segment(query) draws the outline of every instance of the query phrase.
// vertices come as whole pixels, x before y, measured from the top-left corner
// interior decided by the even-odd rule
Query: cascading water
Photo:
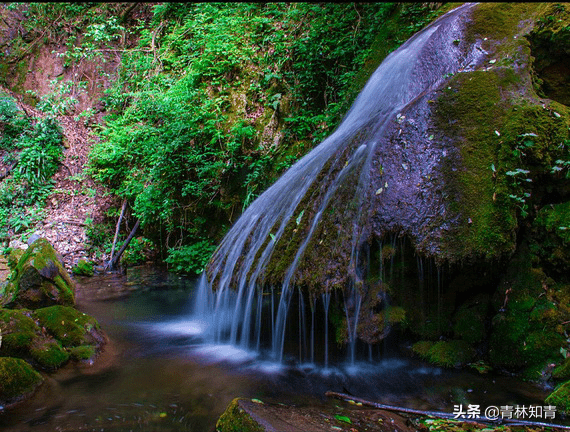
[[[443,83],[450,75],[473,66],[481,54],[474,48],[461,50],[456,42],[461,39],[465,21],[473,5],[466,4],[448,13],[417,34],[388,56],[373,74],[336,131],[288,170],[280,179],[253,202],[223,239],[201,279],[195,306],[195,316],[204,323],[209,339],[217,343],[227,343],[247,349],[261,349],[264,343],[275,360],[282,361],[292,299],[298,287],[299,296],[299,360],[315,361],[315,340],[324,339],[323,363],[328,364],[328,322],[331,297],[336,290],[344,299],[350,360],[354,361],[358,322],[363,294],[361,245],[374,233],[368,221],[391,205],[393,194],[417,193],[398,190],[397,174],[382,171],[400,163],[389,158],[387,132],[406,109]],[[305,303],[300,287],[307,286],[306,280],[300,277],[299,267],[308,249],[317,250],[321,241],[316,235],[324,235],[324,220],[330,217],[340,218],[333,226],[348,239],[347,253],[341,260],[341,275],[318,281],[319,289],[304,290],[310,305],[310,323],[305,324]],[[419,182],[435,164],[429,151],[418,151],[416,156],[420,160],[406,174],[408,182]],[[318,323],[317,307],[323,311],[324,323]],[[281,268],[271,263],[288,260]],[[265,297],[270,297],[270,304],[264,307]],[[381,188],[375,182],[379,176]],[[314,330],[324,329],[324,335]]]

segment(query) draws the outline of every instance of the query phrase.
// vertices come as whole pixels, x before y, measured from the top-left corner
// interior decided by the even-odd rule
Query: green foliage
[[[127,248],[121,257],[121,264],[126,267],[128,267],[142,264],[147,261],[150,253],[153,247],[153,243],[148,239],[143,237],[139,237],[131,240]]]
[[[59,163],[62,156],[62,131],[57,121],[50,114],[33,122],[28,118],[24,116],[13,98],[0,96],[0,128],[6,132],[2,137],[0,150],[5,150],[4,160],[13,163],[14,168],[10,175],[0,183],[0,237],[6,237],[12,234],[21,234],[32,228],[34,224],[43,218],[43,202],[52,190],[53,182],[51,178],[59,167]],[[51,99],[50,94],[41,101]],[[52,106],[46,103],[43,107]]]
[[[40,98],[40,100],[37,105],[37,109],[51,116],[68,115],[72,107],[78,103],[77,96],[86,89],[87,83],[83,81],[79,81],[75,82],[70,80],[64,82],[60,79],[56,79],[49,82],[50,92]],[[38,97],[35,92],[31,90],[27,92],[35,97]]]
[[[72,273],[76,275],[87,276],[93,276],[94,274],[94,267],[92,262],[87,261],[83,259],[80,259],[77,263],[72,269]]]
[[[92,246],[99,247],[106,245],[112,235],[112,231],[108,225],[104,224],[94,224],[91,220],[87,221],[86,219],[86,231],[85,229],[86,236],[89,242]]]
[[[24,133],[30,126],[30,121],[19,108],[12,97],[0,93],[0,150],[11,150],[17,147],[19,141]]]
[[[216,246],[212,245],[209,241],[204,240],[193,244],[176,248],[169,249],[168,256],[165,260],[171,267],[170,268],[172,271],[180,273],[194,273],[198,274],[202,272],[206,264],[215,250]]]
[[[155,5],[151,24],[139,27],[139,46],[124,53],[115,82],[103,98],[108,114],[106,124],[90,156],[90,174],[120,196],[127,198],[143,227],[154,226],[160,232],[175,233],[188,244],[197,244],[204,238],[218,238],[241,211],[299,157],[336,127],[354,96],[352,82],[369,52],[376,29],[392,6],[381,4],[231,4]],[[112,30],[110,24],[96,38],[108,44],[120,31]]]
[[[570,381],[568,381],[556,387],[554,391],[545,399],[545,403],[555,406],[561,411],[565,413],[570,413]]]

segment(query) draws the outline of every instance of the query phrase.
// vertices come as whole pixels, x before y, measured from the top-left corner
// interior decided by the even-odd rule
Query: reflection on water
[[[96,317],[111,340],[103,355],[92,368],[83,368],[71,365],[51,375],[32,400],[0,414],[0,430],[5,431],[121,431],[142,430],[165,431],[212,431],[218,417],[234,397],[247,397],[291,403],[327,404],[324,394],[327,390],[346,392],[383,403],[422,409],[452,412],[454,404],[474,403],[483,406],[512,404],[542,404],[545,393],[539,388],[504,377],[494,377],[431,367],[411,359],[391,358],[373,363],[341,364],[323,370],[311,364],[276,364],[253,352],[226,345],[204,344],[201,338],[204,329],[201,323],[190,318],[192,296],[196,281],[148,268],[137,268],[129,271],[128,276],[108,275],[82,279],[78,285],[77,300],[79,309]]]

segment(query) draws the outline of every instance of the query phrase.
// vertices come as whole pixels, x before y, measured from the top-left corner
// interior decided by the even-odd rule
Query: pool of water
[[[0,430],[5,431],[175,431],[213,431],[217,419],[234,397],[247,397],[287,403],[324,405],[334,403],[323,396],[327,390],[350,394],[384,403],[420,409],[453,412],[454,404],[503,405],[542,404],[547,392],[542,388],[507,377],[487,375],[432,367],[413,359],[397,356],[348,365],[342,363],[323,369],[311,364],[277,364],[253,352],[226,345],[207,344],[201,338],[201,323],[191,319],[192,299],[197,281],[168,273],[155,268],[130,269],[127,275],[102,275],[80,280],[77,293],[77,308],[96,317],[110,340],[101,356],[92,367],[70,365],[51,375],[32,399],[14,408],[0,413]]]

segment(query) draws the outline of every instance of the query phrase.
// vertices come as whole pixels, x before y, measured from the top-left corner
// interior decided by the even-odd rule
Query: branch
[[[118,237],[121,222],[123,218],[125,210],[126,210],[127,202],[126,197],[123,202],[121,211],[116,227],[112,248],[109,262],[107,266],[108,268],[110,267],[112,262],[113,262],[113,257],[116,244]]]
[[[116,265],[124,251],[125,251],[130,242],[134,236],[140,224],[140,220],[141,219],[137,220],[135,225],[127,238],[119,251],[112,261],[110,261],[109,266],[108,266],[110,270],[116,269]]]
[[[566,426],[543,422],[534,422],[515,419],[503,418],[491,418],[484,416],[475,419],[457,418],[455,414],[435,411],[427,411],[401,407],[386,405],[356,397],[346,394],[329,391],[327,391],[324,396],[333,397],[341,400],[358,402],[364,405],[379,409],[423,416],[437,417],[439,418],[457,420],[464,422],[479,423],[495,423],[493,424],[509,423],[513,425],[538,426],[542,427],[561,428],[561,429],[570,430],[570,426]]]

